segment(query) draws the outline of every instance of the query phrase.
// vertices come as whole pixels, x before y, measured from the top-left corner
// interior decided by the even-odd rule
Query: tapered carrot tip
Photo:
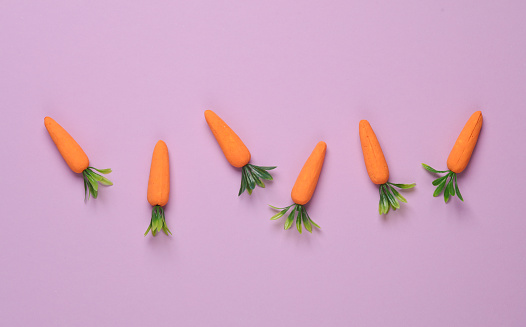
[[[371,126],[367,120],[361,120],[359,124],[359,131],[361,144],[365,165],[369,176],[372,182],[376,184],[385,184],[389,178],[389,169],[382,150],[377,138]]]
[[[296,204],[303,205],[309,202],[315,190],[324,161],[327,146],[325,142],[321,141],[316,146],[304,165],[293,187],[291,194],[292,199]]]
[[[60,153],[72,171],[76,173],[82,173],[89,165],[89,159],[81,147],[65,129],[50,117],[45,117],[44,121],[46,129],[57,147]]]
[[[206,110],[204,114],[207,122],[213,134],[221,148],[226,158],[231,165],[238,168],[245,166],[250,160],[251,156],[248,149],[236,133],[216,114],[210,110]]]
[[[455,143],[452,150],[449,155],[447,162],[447,165],[450,170],[456,173],[460,173],[467,167],[477,142],[480,132],[482,126],[483,118],[481,111],[477,111],[471,115],[471,116],[465,125]]]
[[[153,152],[148,185],[147,198],[149,203],[153,206],[164,206],[168,202],[170,189],[169,166],[169,162],[168,149],[164,141],[160,140],[156,145]]]

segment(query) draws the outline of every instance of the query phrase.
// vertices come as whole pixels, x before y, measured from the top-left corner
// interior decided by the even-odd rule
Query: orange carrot
[[[163,229],[166,235],[171,234],[171,233],[166,224],[164,210],[162,207],[166,205],[169,199],[170,185],[169,162],[168,149],[164,141],[159,140],[156,145],[153,152],[149,178],[148,184],[147,197],[148,202],[153,206],[150,225],[144,235],[146,236],[150,230],[154,236]]]
[[[251,155],[248,149],[236,133],[216,114],[210,110],[205,110],[205,118],[209,126],[221,148],[226,158],[232,166],[239,168],[243,167],[250,161]]]
[[[83,149],[78,144],[63,127],[50,117],[45,117],[44,122],[47,130],[62,156],[72,171],[76,173],[82,173],[89,165],[89,160]]]
[[[170,188],[169,177],[169,164],[168,149],[164,141],[160,140],[156,145],[153,152],[151,165],[148,185],[147,198],[149,203],[153,206],[159,205],[164,206],[168,201]]]
[[[371,126],[367,120],[361,120],[359,124],[359,132],[364,159],[367,171],[371,180],[375,184],[384,184],[388,181],[389,175],[389,170],[383,153],[376,136]]]
[[[460,173],[467,167],[479,136],[482,125],[483,119],[481,111],[475,111],[469,119],[459,135],[449,156],[447,162],[448,169],[456,173]]]
[[[281,211],[270,219],[275,220],[281,218],[292,206],[292,210],[286,219],[284,229],[290,229],[296,217],[296,226],[299,233],[302,233],[302,221],[307,231],[312,232],[312,226],[320,228],[310,217],[305,209],[304,205],[308,203],[312,197],[315,190],[324,161],[327,146],[325,142],[322,141],[317,144],[301,170],[292,190],[291,195],[294,204],[281,208],[270,206],[272,208]]]
[[[44,122],[48,132],[63,158],[73,172],[83,174],[85,193],[85,198],[89,198],[90,195],[97,199],[98,191],[98,182],[104,185],[113,185],[113,183],[106,178],[94,172],[93,169],[103,174],[111,173],[111,169],[98,169],[89,166],[89,159],[83,150],[79,145],[63,127],[50,117],[45,117]]]
[[[461,173],[467,166],[470,160],[475,147],[477,143],[480,132],[482,126],[483,118],[481,111],[477,111],[471,115],[471,116],[463,128],[452,149],[447,160],[447,166],[449,170],[439,171],[425,164],[422,164],[424,168],[432,173],[447,173],[447,174],[436,179],[432,183],[436,188],[433,195],[438,197],[444,190],[444,201],[447,203],[450,197],[457,195],[462,202],[463,198],[458,187],[457,174]]]
[[[264,183],[260,180],[273,180],[272,176],[267,171],[277,168],[275,166],[271,167],[258,166],[250,164],[251,155],[248,149],[236,133],[216,114],[210,110],[205,110],[205,118],[213,134],[221,148],[226,158],[231,165],[237,168],[242,168],[241,186],[238,195],[241,195],[246,189],[249,194],[255,189],[256,185],[263,188],[265,187]]]
[[[291,193],[291,197],[295,204],[304,205],[310,201],[315,190],[324,161],[327,146],[325,142],[321,141],[316,146],[304,165],[294,185]]]
[[[387,214],[391,208],[395,210],[401,207],[399,201],[406,203],[406,199],[394,188],[396,187],[406,189],[414,187],[417,184],[396,184],[388,182],[389,176],[389,169],[382,150],[375,133],[367,120],[361,120],[359,124],[359,133],[364,160],[367,171],[370,178],[373,183],[379,185],[380,198],[379,205],[379,214]]]

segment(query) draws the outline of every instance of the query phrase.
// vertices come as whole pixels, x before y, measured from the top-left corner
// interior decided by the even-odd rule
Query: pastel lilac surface
[[[0,203],[0,326],[526,326],[526,220],[523,212],[526,75],[525,2],[453,1],[269,1],[108,1],[0,2],[0,88],[2,169]],[[315,193],[307,209],[322,229],[305,234],[283,230],[283,223],[268,221],[275,212],[266,205],[289,205],[292,184],[316,141],[324,140],[329,148]],[[237,197],[240,175],[225,159],[202,115],[205,109],[215,110],[239,134],[251,152],[255,163],[278,165],[266,189]],[[458,177],[465,203],[455,198],[448,204],[432,195],[432,176],[420,166],[422,162],[445,170],[447,157],[467,118],[477,109],[484,113],[484,124],[469,167]],[[391,182],[415,181],[416,189],[403,193],[409,204],[383,218],[378,215],[378,188],[369,181],[361,152],[357,124],[362,118],[371,121],[389,165]],[[74,136],[96,167],[111,167],[114,186],[103,188],[97,200],[84,204],[82,177],[70,171],[44,128],[43,117],[52,116]],[[173,236],[142,237],[152,211],[146,197],[152,147],[161,138],[170,146],[171,194],[164,213]]]

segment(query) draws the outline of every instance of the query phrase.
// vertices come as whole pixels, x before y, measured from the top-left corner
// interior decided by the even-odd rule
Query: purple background
[[[526,66],[525,1],[268,1],[98,1],[0,2],[0,100],[1,118],[0,320],[1,326],[148,326],[526,326],[526,220],[524,216]],[[308,213],[323,227],[311,235],[283,230],[283,221],[268,221],[273,212],[265,204],[289,205],[292,185],[308,155],[320,139],[328,143],[325,165]],[[238,133],[252,152],[252,164],[279,166],[267,188],[237,198],[240,172],[228,165],[204,120],[203,110],[214,109]],[[359,144],[358,120],[368,119],[377,133],[390,167],[392,182],[417,182],[417,189],[404,193],[410,203],[384,219],[377,214],[378,190],[367,177]],[[458,180],[466,203],[433,198],[432,176],[420,167],[421,161],[443,170],[451,147],[471,112],[482,109],[485,121],[471,164]],[[52,116],[76,138],[97,168],[111,167],[114,186],[101,189],[99,199],[84,204],[82,178],[69,171],[44,128],[43,117]],[[165,213],[173,236],[143,237],[151,211],[145,195],[153,146],[162,138],[170,150],[172,194]]]

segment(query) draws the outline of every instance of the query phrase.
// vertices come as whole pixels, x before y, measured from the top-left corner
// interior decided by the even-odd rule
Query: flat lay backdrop
[[[0,1],[0,170],[0,326],[526,326],[526,228],[525,205],[526,1],[202,1]],[[274,212],[266,205],[290,205],[290,191],[298,173],[317,141],[327,141],[327,154],[320,181],[307,211],[323,229],[301,235],[294,229],[283,231],[283,221],[269,221]],[[203,118],[204,109],[214,110],[236,131],[252,152],[252,164],[278,166],[267,188],[237,197],[241,172],[228,164]],[[390,167],[391,182],[417,183],[416,189],[404,193],[409,203],[386,217],[378,216],[378,188],[368,180],[359,143],[358,120],[368,119],[376,132]],[[476,110],[483,110],[484,124],[471,163],[458,180],[465,202],[432,197],[434,177],[422,169],[421,162],[445,170],[447,156],[466,120]],[[113,187],[102,187],[98,199],[84,204],[82,178],[69,170],[46,131],[42,120],[49,114],[77,138],[95,167],[112,169]],[[145,196],[152,152],[159,138],[169,146],[172,191],[165,215],[173,236],[143,237],[152,212]]]

